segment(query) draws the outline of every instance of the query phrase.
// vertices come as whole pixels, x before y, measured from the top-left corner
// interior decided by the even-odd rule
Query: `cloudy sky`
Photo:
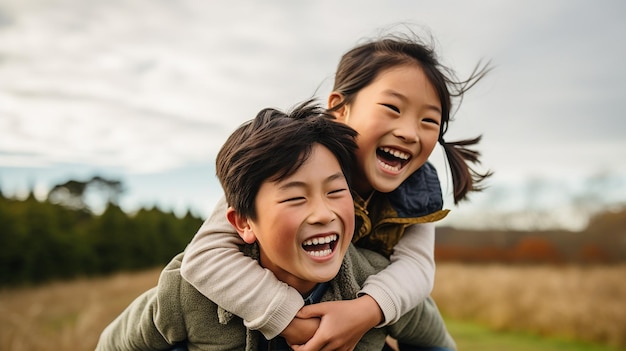
[[[96,173],[123,181],[127,188],[121,204],[128,209],[155,204],[178,212],[188,208],[205,217],[221,192],[214,175],[214,155],[229,133],[263,107],[287,108],[314,95],[324,101],[331,85],[333,73],[341,54],[359,42],[403,22],[422,35],[432,35],[442,61],[454,69],[459,77],[467,76],[478,61],[491,61],[495,69],[467,94],[450,127],[449,139],[471,137],[482,133],[483,168],[496,171],[486,192],[472,197],[472,202],[453,208],[449,223],[469,223],[469,217],[487,224],[495,211],[513,212],[535,207],[544,211],[568,208],[557,221],[572,225],[571,201],[598,201],[590,189],[603,192],[602,201],[626,202],[626,115],[626,3],[622,1],[452,1],[273,1],[233,0],[229,2],[145,0],[0,0],[0,186],[5,194],[18,196],[33,186],[39,195],[70,178],[85,180]],[[440,149],[430,157],[439,170],[445,194],[452,192]]]

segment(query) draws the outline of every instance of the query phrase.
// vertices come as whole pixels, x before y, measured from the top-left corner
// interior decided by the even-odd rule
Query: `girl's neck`
[[[374,189],[367,180],[361,180],[353,178],[353,182],[352,187],[357,194],[363,199],[369,199],[375,191]]]
[[[367,192],[361,192],[357,191],[357,193],[361,198],[364,202],[364,205],[366,208],[375,192],[375,190],[373,189],[371,189]]]

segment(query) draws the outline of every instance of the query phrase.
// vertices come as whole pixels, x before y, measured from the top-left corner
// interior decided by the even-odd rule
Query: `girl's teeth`
[[[384,168],[393,171],[399,171],[400,169],[400,167],[398,166],[392,166],[386,163],[379,160],[379,164]]]
[[[395,157],[405,160],[407,160],[410,156],[410,155],[400,151],[391,149],[387,147],[382,147],[381,149],[385,152],[390,154],[394,156]]]

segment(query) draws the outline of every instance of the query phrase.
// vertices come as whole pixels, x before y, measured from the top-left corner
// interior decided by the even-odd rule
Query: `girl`
[[[434,222],[446,216],[448,210],[442,210],[443,202],[438,178],[433,166],[426,162],[438,141],[444,148],[452,174],[455,204],[464,199],[469,191],[481,191],[480,183],[492,173],[480,174],[469,167],[468,163],[478,163],[479,153],[466,147],[479,143],[480,137],[451,143],[444,141],[452,106],[451,97],[460,97],[488,71],[487,67],[478,67],[466,81],[456,81],[451,71],[439,63],[432,48],[411,37],[389,36],[357,46],[344,54],[338,66],[333,90],[328,99],[329,110],[338,120],[358,131],[357,165],[353,173],[353,194],[357,221],[353,241],[358,246],[369,248],[389,256],[392,262],[384,271],[369,277],[355,300],[330,302],[303,307],[303,299],[297,291],[280,282],[269,272],[239,251],[241,240],[225,218],[227,203],[222,199],[186,249],[181,271],[183,277],[202,293],[245,320],[247,327],[260,330],[268,340],[280,334],[300,350],[352,350],[363,334],[372,327],[390,324],[429,296],[434,282]]]

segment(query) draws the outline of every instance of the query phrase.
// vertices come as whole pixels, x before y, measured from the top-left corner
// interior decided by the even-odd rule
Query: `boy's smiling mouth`
[[[322,257],[330,255],[333,251],[337,245],[338,235],[336,234],[328,234],[330,235],[320,236],[305,240],[302,244],[302,248],[306,251],[308,255],[315,257]]]
[[[379,165],[385,169],[394,172],[398,172],[408,163],[411,158],[410,154],[399,150],[388,147],[379,147],[376,151],[377,158]]]

